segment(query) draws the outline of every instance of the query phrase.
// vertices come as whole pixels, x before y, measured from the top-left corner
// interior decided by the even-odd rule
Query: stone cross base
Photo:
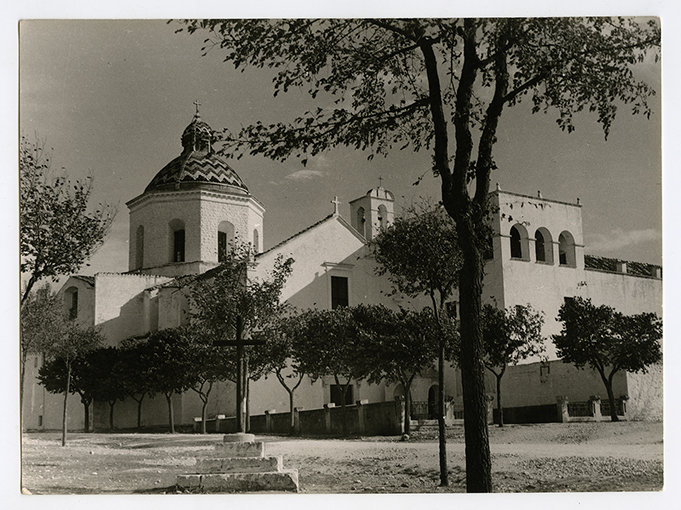
[[[265,456],[264,442],[255,442],[253,434],[229,434],[224,437],[223,443],[215,446],[215,457],[196,459],[196,473],[179,475],[177,479],[177,486],[188,489],[200,489],[209,492],[230,492],[239,493],[244,492],[275,491],[298,492],[298,470],[282,470],[282,457]]]

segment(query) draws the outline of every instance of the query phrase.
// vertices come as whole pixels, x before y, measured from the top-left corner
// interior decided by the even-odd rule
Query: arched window
[[[71,287],[64,292],[64,303],[67,313],[68,318],[72,320],[77,318],[78,314],[78,289],[75,287]]]
[[[359,207],[356,213],[356,227],[358,231],[361,234],[366,237],[365,223],[366,223],[365,213],[365,209],[363,207]]]
[[[135,250],[136,248],[135,268],[139,269],[143,268],[144,260],[144,228],[141,224],[137,229],[136,234],[136,243]]]
[[[171,256],[171,262],[185,262],[185,227],[184,222],[178,219],[176,219],[170,222],[171,238],[171,245],[172,249]]]
[[[218,258],[218,262],[223,262],[226,260],[230,245],[233,243],[234,237],[234,225],[228,221],[223,221],[218,226],[218,243],[217,248]]]
[[[257,229],[254,229],[253,234],[253,248],[254,254],[256,254],[260,252],[260,248],[259,233]]]
[[[524,226],[519,223],[511,227],[510,232],[510,236],[511,258],[525,260],[529,260],[529,241],[527,231]]]
[[[387,219],[388,214],[387,209],[384,205],[380,205],[378,208],[378,219],[380,226],[382,229],[387,227],[388,225],[388,217]]]
[[[553,243],[551,235],[547,229],[542,227],[535,232],[535,250],[537,262],[542,262],[550,264],[553,264]]]
[[[576,267],[575,244],[574,239],[570,232],[564,230],[559,237],[559,263],[561,266]]]
[[[511,228],[510,232],[511,258],[522,258],[522,254],[521,237],[520,233],[515,226]]]

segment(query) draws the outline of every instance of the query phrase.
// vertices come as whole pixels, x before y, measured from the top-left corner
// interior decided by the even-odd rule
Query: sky
[[[17,208],[17,116],[25,133],[36,133],[54,149],[55,162],[73,177],[94,173],[97,199],[120,204],[118,218],[110,237],[83,273],[127,270],[128,213],[125,203],[141,193],[156,172],[181,152],[180,135],[194,114],[193,100],[200,100],[202,117],[215,129],[234,128],[260,118],[265,121],[290,114],[300,98],[273,101],[268,78],[254,73],[235,73],[216,53],[200,58],[201,37],[175,33],[163,22],[29,22],[18,26],[21,19],[160,19],[195,17],[424,16],[592,15],[621,13],[662,16],[665,92],[650,121],[620,113],[607,143],[592,118],[579,119],[576,133],[563,134],[550,118],[531,117],[525,108],[504,113],[495,154],[499,167],[492,179],[506,190],[567,201],[581,200],[587,253],[655,263],[661,261],[661,181],[664,194],[665,244],[665,311],[677,304],[677,219],[681,214],[681,201],[677,200],[679,147],[675,124],[681,113],[680,95],[675,92],[681,60],[681,36],[678,3],[672,0],[572,0],[568,2],[481,0],[465,3],[448,0],[323,2],[306,0],[231,2],[208,0],[196,2],[120,0],[113,2],[24,0],[3,5],[0,58],[0,87],[6,96],[0,104],[0,165],[5,173],[0,192],[2,238],[18,239]],[[256,197],[266,205],[265,246],[273,245],[330,213],[334,195],[345,203],[340,212],[348,217],[348,202],[381,182],[400,199],[438,195],[438,182],[428,174],[429,156],[402,153],[368,162],[363,154],[336,150],[310,161],[305,169],[295,159],[282,164],[259,158],[246,158],[231,163]],[[1,483],[12,507],[36,507],[44,502],[18,495],[20,454],[16,419],[0,421],[3,454]],[[19,264],[18,249],[0,250],[6,271],[0,272],[3,309],[11,340],[18,330],[19,279],[13,269]],[[678,498],[678,484],[669,484],[658,494],[605,494],[600,496],[630,509],[652,504],[669,509]],[[0,380],[4,388],[18,387],[18,342],[3,341]],[[604,500],[597,495],[560,494],[540,496],[555,508],[602,507]],[[672,367],[680,355],[675,333],[681,330],[677,314],[665,313],[665,364]],[[681,471],[681,444],[676,433],[665,436],[665,472],[670,480]],[[678,423],[677,391],[665,392],[665,421]],[[54,507],[85,508],[92,500],[68,498],[59,502],[48,500]],[[18,391],[3,393],[4,409],[18,409]],[[340,497],[321,500],[324,506],[345,508],[347,501]],[[665,371],[665,388],[673,388],[678,381],[672,369]],[[119,499],[98,498],[97,504],[104,508],[119,507]],[[660,120],[664,121],[662,179],[660,172]],[[659,68],[647,69],[659,92]],[[527,500],[514,498],[503,503],[520,509]],[[480,507],[477,500],[456,501],[464,508]],[[401,509],[406,500],[393,498],[389,503]],[[429,500],[429,504],[452,505],[448,500]],[[425,173],[423,183],[416,188],[410,185]]]
[[[128,217],[127,202],[141,193],[157,172],[181,152],[180,136],[195,113],[194,101],[199,100],[202,119],[217,131],[225,127],[232,129],[260,120],[267,123],[289,118],[314,104],[302,93],[296,92],[273,98],[270,73],[259,70],[235,71],[216,48],[202,58],[203,34],[174,33],[179,26],[162,20],[27,20],[19,24],[20,108],[20,131],[53,149],[53,168],[63,168],[71,178],[94,175],[94,201],[118,204],[118,216],[105,243],[81,274],[127,270]],[[661,158],[661,110],[659,93],[654,99],[651,119],[632,115],[622,106],[607,143],[594,115],[578,115],[574,134],[560,131],[552,115],[531,114],[528,103],[504,111],[494,152],[498,167],[491,179],[505,190],[534,196],[540,190],[545,198],[583,204],[583,224],[587,254],[662,264]],[[430,154],[404,151],[369,161],[365,152],[337,148],[310,159],[305,168],[295,157],[282,163],[248,156],[230,162],[256,198],[266,205],[264,247],[269,248],[330,214],[335,195],[342,202],[341,214],[348,218],[349,202],[381,183],[397,197],[398,208],[422,197],[439,198],[439,180],[430,174]],[[638,72],[660,93],[660,66],[647,61]],[[412,185],[423,175],[420,185]]]

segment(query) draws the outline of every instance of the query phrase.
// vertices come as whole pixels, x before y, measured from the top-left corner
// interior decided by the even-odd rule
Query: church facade
[[[93,276],[72,276],[61,289],[65,310],[81,324],[99,326],[109,345],[188,322],[188,299],[179,289],[179,279],[215,268],[229,243],[237,238],[253,247],[256,265],[249,277],[264,278],[279,254],[295,259],[292,272],[281,297],[299,309],[382,303],[391,308],[427,306],[427,301],[391,294],[389,278],[376,276],[376,265],[367,248],[367,241],[394,221],[395,196],[380,185],[350,202],[350,220],[341,217],[336,199],[329,215],[276,246],[263,252],[263,229],[265,209],[232,168],[213,149],[213,132],[197,113],[182,135],[182,153],[156,174],[142,194],[129,201],[129,267],[126,273],[100,273]],[[489,196],[495,211],[493,247],[487,257],[483,299],[500,307],[529,304],[545,313],[544,333],[549,361],[534,360],[508,370],[503,382],[505,408],[555,403],[558,396],[581,401],[604,391],[597,374],[557,362],[550,335],[561,330],[555,318],[565,297],[584,296],[627,313],[654,312],[661,316],[662,304],[661,267],[586,256],[582,230],[581,205],[496,190]],[[615,383],[616,395],[628,395],[631,416],[646,419],[662,418],[662,367],[654,367],[648,375],[620,374]],[[27,368],[24,414],[25,429],[57,429],[61,422],[61,398],[47,393],[34,380],[41,361],[39,356]],[[267,410],[288,411],[288,395],[273,376],[250,383],[250,414],[259,414]],[[305,380],[295,393],[296,405],[307,409],[318,408],[339,398],[333,379]],[[351,400],[388,401],[403,393],[401,386],[354,381]],[[232,383],[223,383],[211,394],[208,415],[234,415],[235,393]],[[191,424],[202,408],[200,399],[191,391],[173,398],[176,424]],[[167,424],[166,399],[157,397],[144,400],[143,427]],[[412,400],[426,402],[437,394],[437,373],[433,370],[424,373],[412,386]],[[116,403],[115,428],[134,428],[137,416],[136,401]],[[449,367],[445,379],[445,392],[449,400],[461,401],[460,375],[456,368]],[[75,397],[70,399],[69,428],[82,429],[83,408]],[[108,427],[108,404],[95,403],[93,421],[96,430]],[[496,391],[492,377],[488,392]]]

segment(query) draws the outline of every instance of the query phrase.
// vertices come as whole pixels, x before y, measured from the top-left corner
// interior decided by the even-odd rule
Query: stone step
[[[177,483],[180,487],[188,489],[201,489],[207,492],[244,492],[275,491],[298,492],[298,470],[283,470],[275,472],[243,473],[186,474],[178,476]]]
[[[265,442],[224,442],[215,445],[215,456],[222,458],[232,458],[237,457],[241,458],[246,457],[264,457]]]
[[[282,470],[282,456],[272,456],[268,457],[244,457],[222,458],[196,458],[196,470],[198,474],[219,473],[246,473],[269,472],[276,472]]]

